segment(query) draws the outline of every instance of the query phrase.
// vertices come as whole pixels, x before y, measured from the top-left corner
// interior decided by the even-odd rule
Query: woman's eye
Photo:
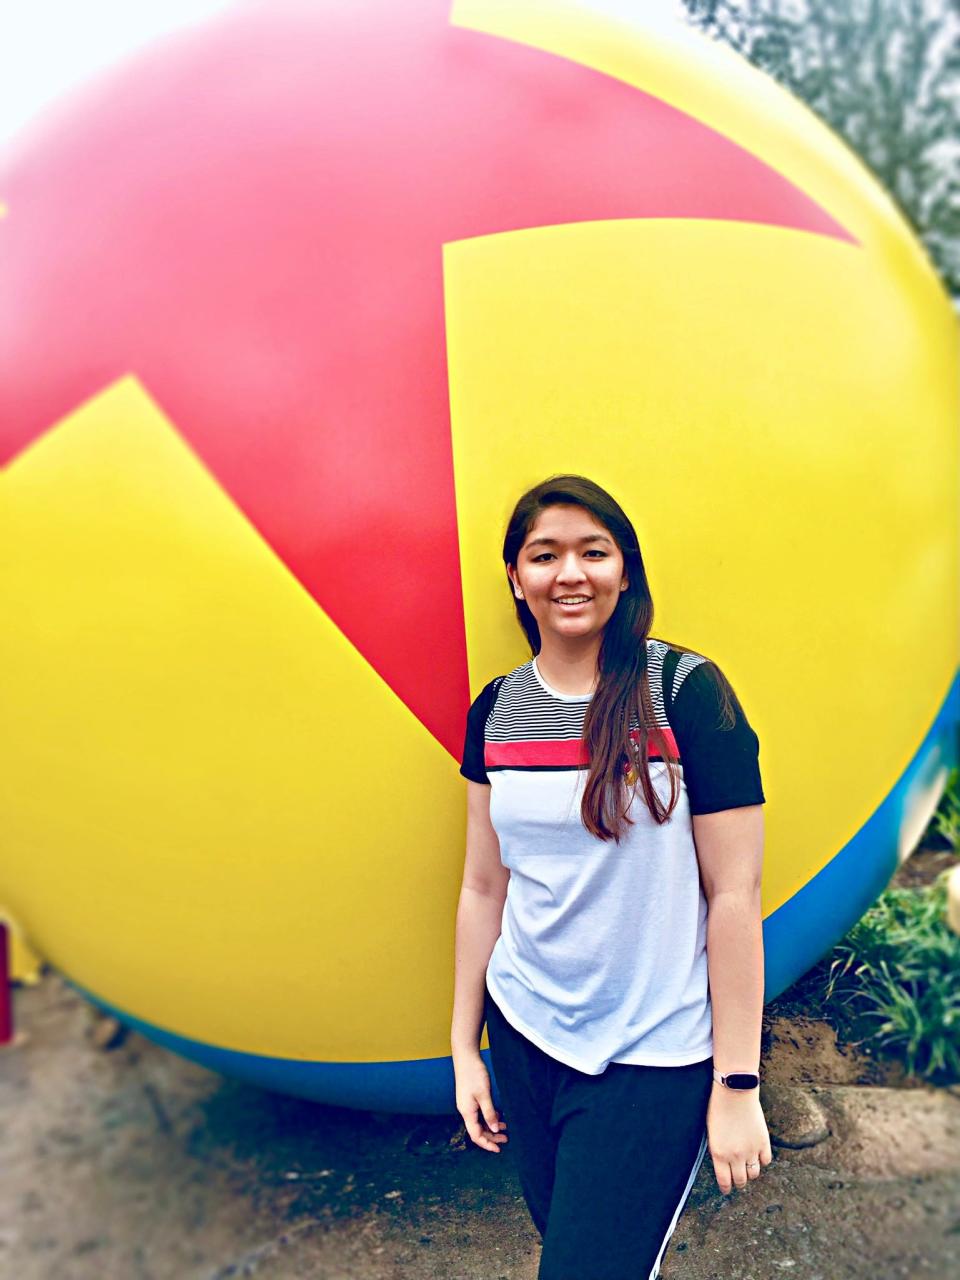
[[[541,553],[533,557],[533,562],[540,562],[552,557],[552,553]]]
[[[608,554],[606,552],[600,549],[592,549],[586,552],[587,556],[597,556],[601,558],[605,558]]]

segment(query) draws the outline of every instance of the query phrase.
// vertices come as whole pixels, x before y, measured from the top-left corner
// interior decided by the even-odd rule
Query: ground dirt
[[[17,1043],[0,1052],[0,1275],[6,1280],[302,1280],[535,1280],[540,1246],[522,1200],[509,1148],[494,1156],[468,1144],[454,1119],[360,1113],[298,1101],[232,1082],[174,1056],[98,1015],[58,976],[48,972],[38,985],[16,990]],[[838,1041],[815,1007],[788,994],[764,1012],[763,1102],[774,1144],[774,1163],[743,1191],[723,1197],[707,1159],[663,1261],[662,1280],[946,1280],[960,1275],[960,1088],[933,1088]],[[925,884],[951,855],[930,849],[913,856],[898,875],[898,883]]]

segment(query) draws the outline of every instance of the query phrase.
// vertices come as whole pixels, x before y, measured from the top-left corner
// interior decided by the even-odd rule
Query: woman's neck
[[[560,693],[572,696],[585,696],[594,692],[598,679],[598,659],[601,641],[599,637],[587,639],[582,645],[558,645],[545,640],[537,657],[537,667],[545,682]]]

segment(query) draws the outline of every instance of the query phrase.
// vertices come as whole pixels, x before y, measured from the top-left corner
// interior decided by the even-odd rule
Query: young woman
[[[583,476],[552,477],[519,498],[502,551],[514,604],[534,658],[484,688],[469,711],[462,773],[468,780],[467,848],[456,926],[456,968],[452,1042],[458,1107],[473,1143],[497,1154],[509,1133],[526,1202],[543,1241],[539,1280],[653,1280],[707,1148],[722,1192],[747,1185],[772,1158],[758,1082],[763,977],[760,892],[763,831],[757,739],[726,679],[705,657],[649,637],[653,608],[638,541],[630,521],[610,495]],[[485,1020],[504,1117],[495,1108],[478,1041]]]

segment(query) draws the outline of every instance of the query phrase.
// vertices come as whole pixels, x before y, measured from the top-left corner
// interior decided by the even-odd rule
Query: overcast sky
[[[0,0],[0,145],[49,102],[162,33],[202,21],[211,14],[231,6],[237,0]],[[655,9],[667,21],[675,21],[680,0],[591,0],[591,7],[621,13]]]
[[[95,76],[99,70],[122,58],[128,52],[147,43],[161,33],[198,21],[230,4],[231,0],[4,0],[0,5],[0,143],[6,141],[37,111],[71,87]]]

